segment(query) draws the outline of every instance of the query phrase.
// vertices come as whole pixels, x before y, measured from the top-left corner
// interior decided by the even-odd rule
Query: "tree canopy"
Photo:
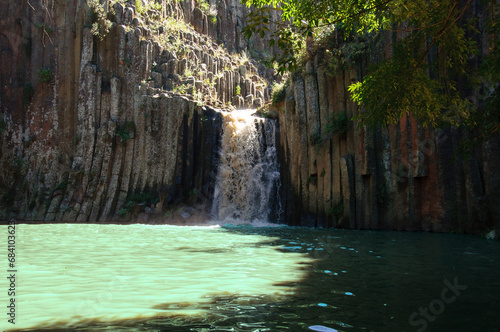
[[[500,80],[498,38],[500,32],[498,19],[500,8],[496,1],[448,0],[378,0],[360,1],[356,0],[242,0],[247,5],[255,8],[247,19],[249,23],[244,30],[246,36],[271,34],[270,45],[277,45],[281,50],[274,58],[278,65],[278,70],[282,72],[295,70],[300,64],[300,54],[307,56],[308,41],[313,40],[317,42],[330,38],[342,38],[345,45],[357,38],[372,38],[383,31],[393,33],[392,56],[380,60],[362,79],[348,87],[352,98],[361,108],[357,118],[363,124],[374,126],[395,123],[405,114],[411,114],[426,125],[438,126],[455,125],[478,129],[487,126],[490,134],[497,132],[499,127],[498,84]],[[340,56],[352,56],[352,48],[344,52],[336,52]],[[272,22],[271,11],[276,11],[280,19]],[[470,100],[469,96],[475,96],[476,100]]]

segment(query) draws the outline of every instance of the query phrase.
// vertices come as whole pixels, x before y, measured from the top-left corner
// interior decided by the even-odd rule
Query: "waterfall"
[[[275,215],[274,219],[279,222],[281,212],[281,201],[279,197],[280,179],[279,167],[276,148],[276,121],[251,116],[252,110],[242,110],[224,113],[224,121],[220,155],[220,159],[216,181],[212,214],[217,220],[248,222],[256,221],[267,222],[271,213]]]

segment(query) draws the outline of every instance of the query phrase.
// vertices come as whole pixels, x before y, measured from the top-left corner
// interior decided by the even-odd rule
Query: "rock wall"
[[[4,1],[0,3],[0,219],[16,218],[32,220],[81,222],[119,220],[121,214],[148,219],[150,215],[163,216],[180,204],[203,204],[212,199],[222,121],[217,109],[235,105],[239,107],[259,107],[269,98],[269,90],[260,76],[272,78],[272,72],[227,51],[243,51],[266,57],[265,39],[243,40],[241,30],[248,9],[235,0],[210,0],[215,21],[192,0],[177,1],[161,0],[161,12],[151,10],[140,16],[132,0],[115,5],[107,15],[111,25],[108,33],[91,34],[92,24],[100,22],[84,0],[61,1],[40,0],[35,1]],[[293,225],[352,228],[475,232],[500,226],[500,140],[496,138],[475,149],[470,159],[464,161],[455,153],[463,133],[454,128],[439,131],[423,127],[408,116],[386,130],[358,128],[349,120],[342,124],[338,115],[351,119],[357,109],[348,97],[347,88],[363,72],[343,71],[331,77],[317,56],[308,62],[303,73],[294,77],[286,99],[279,107],[281,186],[286,223]],[[193,24],[194,29],[172,29],[155,21],[155,17],[182,19]],[[338,133],[331,133],[332,118],[346,127]],[[105,11],[110,11],[109,1],[100,1]]]
[[[341,71],[335,76],[328,75],[320,55],[307,63],[303,74],[294,76],[285,101],[279,105],[280,143],[280,157],[282,170],[286,220],[292,225],[347,228],[354,229],[378,229],[473,232],[499,227],[500,220],[500,137],[495,138],[476,148],[468,160],[462,159],[458,153],[460,140],[466,133],[459,132],[456,128],[437,130],[422,127],[416,120],[408,116],[386,129],[373,130],[359,126],[350,120],[356,113],[356,106],[349,98],[347,87],[360,77],[356,70]],[[332,134],[331,125],[341,114],[345,114],[344,132]]]
[[[239,52],[245,51],[253,53],[254,57],[271,57],[277,49],[275,46],[271,47],[268,44],[269,34],[266,34],[263,39],[259,36],[255,36],[248,40],[243,36],[242,31],[246,24],[246,17],[253,9],[244,5],[238,0],[207,0],[214,16],[203,12],[197,5],[197,1],[193,1],[185,0],[182,5],[186,21],[192,23],[196,30],[209,36],[218,43],[223,43],[229,50]],[[278,12],[274,11],[270,13],[272,21],[278,21],[279,17]],[[272,32],[274,25],[270,23],[269,27]]]
[[[163,12],[139,16],[134,1],[115,4],[112,13],[108,1],[101,1],[110,23],[110,30],[96,35],[91,32],[94,23],[103,24],[84,0],[64,1],[40,0],[40,1],[1,2],[0,84],[0,122],[0,219],[15,218],[31,220],[83,222],[116,219],[121,214],[155,213],[160,216],[179,203],[202,204],[212,197],[220,140],[221,118],[216,109],[209,106],[226,107],[230,101],[242,107],[262,104],[268,95],[253,64],[236,59],[214,42],[205,28],[205,34],[184,30],[173,33],[166,26],[153,25],[152,17],[196,20],[194,1],[161,1]],[[215,29],[211,33],[216,36],[236,21],[224,22],[225,26]],[[216,2],[225,8],[219,15],[233,13],[227,2]]]

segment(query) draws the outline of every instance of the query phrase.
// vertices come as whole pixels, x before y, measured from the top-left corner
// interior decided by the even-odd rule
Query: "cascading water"
[[[224,114],[224,123],[220,155],[220,162],[216,181],[212,214],[218,220],[251,222],[256,221],[267,222],[271,213],[271,207],[276,206],[276,218],[278,222],[281,214],[281,202],[279,198],[280,176],[276,150],[276,121],[251,116],[253,110],[242,110]]]

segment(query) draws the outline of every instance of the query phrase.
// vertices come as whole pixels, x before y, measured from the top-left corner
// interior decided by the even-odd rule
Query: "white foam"
[[[246,224],[251,224],[257,227],[271,227],[267,220],[271,210],[270,204],[278,190],[280,177],[275,145],[276,133],[275,124],[264,119],[251,116],[254,110],[243,110],[224,113],[224,130],[221,143],[220,160],[214,193],[214,200],[212,208],[212,214],[216,220],[237,225]],[[276,198],[277,205],[280,210],[279,198]],[[258,127],[262,128],[266,133],[259,132]]]
[[[323,332],[338,332],[337,330],[320,325],[316,325],[312,326],[309,326],[309,329],[314,331]]]

